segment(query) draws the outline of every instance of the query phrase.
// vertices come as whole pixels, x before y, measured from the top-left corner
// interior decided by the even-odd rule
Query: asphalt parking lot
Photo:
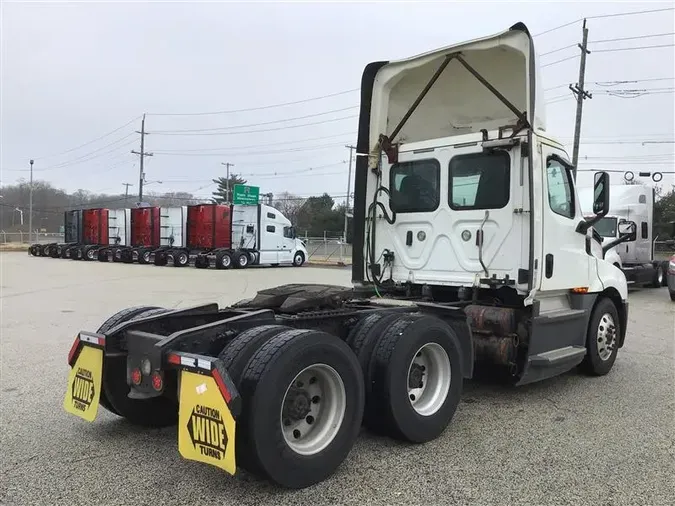
[[[259,289],[291,282],[350,284],[350,270],[334,268],[262,268],[243,271],[220,271],[132,265],[91,263],[29,257],[24,253],[1,253],[0,257],[2,300],[1,355],[0,504],[38,504],[214,504],[222,505],[419,504],[652,505],[671,504],[675,495],[675,307],[664,288],[631,292],[628,338],[610,375],[590,379],[576,372],[518,389],[466,381],[463,400],[450,426],[438,440],[416,447],[363,433],[345,463],[331,479],[303,491],[285,491],[247,475],[231,477],[210,466],[182,460],[177,452],[176,429],[140,430],[102,409],[93,425],[66,414],[61,407],[68,371],[66,356],[77,330],[93,330],[112,313],[131,305],[182,307],[209,301],[227,304],[252,295]]]

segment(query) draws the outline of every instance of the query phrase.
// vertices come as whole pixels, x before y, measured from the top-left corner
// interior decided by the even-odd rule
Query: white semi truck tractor
[[[363,423],[369,430],[414,444],[431,441],[444,433],[459,405],[464,380],[485,371],[513,385],[524,385],[578,368],[589,376],[609,373],[625,340],[628,310],[626,276],[603,258],[600,243],[592,237],[592,227],[609,209],[608,173],[596,173],[593,216],[585,218],[578,204],[574,169],[562,145],[546,132],[542,90],[532,36],[522,22],[499,34],[446,47],[403,60],[374,62],[365,67],[362,78],[355,184],[352,286],[295,283],[259,291],[255,297],[221,309],[214,303],[182,309],[134,307],[117,312],[96,331],[80,331],[68,357],[72,368],[63,408],[88,421],[94,420],[99,406],[144,427],[178,424],[178,449],[182,457],[213,465],[230,474],[243,467],[284,487],[303,488],[328,478],[348,455]],[[418,452],[433,452],[433,445],[424,445]],[[74,445],[82,431],[72,431]]]
[[[653,187],[643,184],[611,186],[610,208],[607,215],[593,225],[593,228],[601,238],[605,260],[622,270],[626,277],[629,285],[657,287],[666,286],[666,274],[668,270],[668,261],[654,259],[655,243],[658,238],[654,233],[653,215],[654,211],[655,191]],[[585,187],[580,193],[580,201],[584,209],[592,209],[593,190]]]

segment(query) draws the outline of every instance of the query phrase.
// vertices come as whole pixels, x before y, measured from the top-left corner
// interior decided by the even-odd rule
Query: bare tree
[[[288,218],[293,224],[297,224],[298,213],[307,200],[304,198],[298,197],[286,191],[274,196],[273,206]]]

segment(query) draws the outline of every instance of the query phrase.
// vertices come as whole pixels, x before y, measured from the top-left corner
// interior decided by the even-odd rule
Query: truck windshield
[[[603,237],[610,237],[612,238],[616,237],[617,231],[617,218],[609,218],[605,217],[607,218],[603,218],[593,225],[596,231]]]

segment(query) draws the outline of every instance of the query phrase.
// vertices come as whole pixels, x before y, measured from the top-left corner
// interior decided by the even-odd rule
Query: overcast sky
[[[317,3],[56,3],[2,2],[0,183],[10,184],[27,175],[28,159],[35,158],[35,177],[71,191],[79,188],[108,193],[122,193],[124,182],[134,183],[129,192],[138,191],[138,157],[128,151],[139,148],[140,115],[146,112],[146,150],[156,154],[146,164],[147,180],[163,180],[147,189],[158,191],[190,191],[205,197],[213,190],[209,180],[225,173],[221,162],[235,163],[232,169],[266,192],[288,191],[305,196],[328,192],[342,197],[346,192],[348,150],[343,146],[356,143],[358,94],[357,90],[324,99],[256,111],[200,116],[163,116],[156,113],[190,113],[245,109],[306,99],[358,89],[363,68],[372,61],[402,58],[459,41],[494,34],[522,20],[534,35],[585,16],[669,7],[671,3],[472,3],[339,4]],[[594,98],[585,102],[580,168],[674,171],[674,47],[675,18],[672,11],[633,16],[592,19],[588,22],[590,41],[664,34],[670,35],[590,44],[591,51],[663,44],[665,48],[590,53],[587,65],[587,86]],[[542,77],[547,99],[548,130],[571,143],[576,106],[565,86],[578,80],[578,57],[555,63],[580,52],[574,47],[542,55],[581,41],[581,23],[535,37],[535,47],[542,56]],[[165,135],[160,131],[230,127],[216,135]],[[612,96],[606,90],[659,90],[636,98]],[[656,144],[609,144],[618,141],[660,141]],[[610,82],[650,79],[650,81],[608,85]],[[673,174],[666,174],[663,183],[673,183]],[[94,143],[88,141],[120,128]],[[589,172],[579,180],[588,185]],[[623,173],[615,173],[612,178],[619,182]],[[306,118],[261,125],[284,119]]]

